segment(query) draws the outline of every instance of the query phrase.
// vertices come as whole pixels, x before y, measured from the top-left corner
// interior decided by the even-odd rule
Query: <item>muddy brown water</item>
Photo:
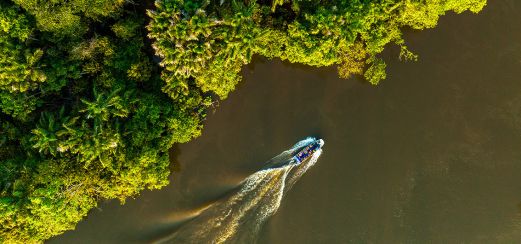
[[[115,201],[103,202],[72,230],[52,239],[48,243],[146,243],[170,234],[186,220],[236,186],[241,180],[262,167],[262,163],[309,135],[321,137],[325,140],[324,152],[314,168],[310,169],[284,198],[278,211],[266,224],[259,235],[259,243],[516,243],[521,240],[521,0],[492,1],[479,15],[467,14],[443,16],[435,29],[420,31],[406,31],[405,38],[411,50],[420,55],[420,61],[404,63],[397,60],[398,49],[391,47],[382,55],[388,61],[388,78],[376,87],[355,78],[345,80],[339,79],[334,68],[315,68],[258,58],[244,69],[244,82],[209,116],[202,136],[186,144],[176,146],[172,158],[176,165],[169,185],[160,190],[148,191],[122,205]]]

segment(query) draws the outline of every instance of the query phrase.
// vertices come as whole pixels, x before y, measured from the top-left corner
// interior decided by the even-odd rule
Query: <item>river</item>
[[[171,184],[158,191],[148,191],[122,205],[115,201],[104,202],[73,230],[52,239],[48,243],[145,243],[167,236],[261,168],[263,163],[303,138],[313,136],[323,138],[326,143],[320,159],[295,185],[282,200],[278,212],[269,219],[259,233],[258,243],[518,243],[521,238],[521,30],[521,0],[491,1],[480,14],[444,15],[435,29],[420,31],[407,30],[405,36],[409,48],[420,56],[419,62],[401,62],[397,60],[399,49],[391,46],[383,55],[388,64],[388,78],[376,87],[355,77],[347,80],[338,79],[335,68],[315,68],[258,58],[244,69],[244,82],[209,115],[202,136],[186,144],[176,146],[171,157],[174,163]]]

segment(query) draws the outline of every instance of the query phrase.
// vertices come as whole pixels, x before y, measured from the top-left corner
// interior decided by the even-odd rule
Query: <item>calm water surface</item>
[[[48,243],[145,243],[169,235],[187,219],[234,187],[247,176],[261,168],[261,164],[308,135],[319,136],[326,141],[324,152],[315,167],[308,171],[286,196],[278,212],[265,225],[259,238],[260,243],[516,243],[521,239],[521,1],[516,0],[492,1],[480,15],[464,14],[443,16],[437,28],[420,32],[407,31],[405,37],[411,49],[421,56],[419,62],[403,63],[396,60],[399,49],[391,47],[383,56],[388,62],[388,78],[376,88],[356,78],[346,80],[338,79],[334,68],[315,68],[259,59],[244,69],[244,83],[209,116],[203,136],[189,143],[176,147],[172,156],[175,166],[170,185],[158,191],[147,191],[122,206],[116,201],[104,202],[73,230],[53,239]]]

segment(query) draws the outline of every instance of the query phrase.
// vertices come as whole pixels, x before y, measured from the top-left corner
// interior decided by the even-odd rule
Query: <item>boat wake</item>
[[[173,234],[156,242],[157,243],[254,243],[261,226],[267,219],[277,211],[284,195],[298,180],[306,171],[316,163],[322,152],[320,148],[304,161],[296,164],[293,155],[307,145],[315,141],[313,137],[296,143],[291,149],[285,151],[268,161],[265,167],[245,179],[233,193],[214,203],[192,220],[188,222]]]

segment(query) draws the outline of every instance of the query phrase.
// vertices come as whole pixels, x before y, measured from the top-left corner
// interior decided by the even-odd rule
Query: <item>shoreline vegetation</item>
[[[221,1],[159,0],[154,5],[150,1],[99,0],[0,0],[0,243],[38,243],[72,229],[100,200],[119,199],[123,204],[127,197],[136,197],[143,189],[158,189],[168,184],[169,167],[168,150],[176,143],[184,143],[200,135],[207,110],[216,99],[225,99],[241,80],[240,69],[256,55],[319,67],[337,65],[340,78],[360,75],[373,85],[385,79],[385,62],[378,56],[388,44],[399,45],[401,60],[416,60],[417,56],[406,48],[401,29],[407,27],[420,30],[435,27],[439,17],[450,11],[458,13],[469,11],[477,13],[486,5],[486,0],[348,0],[331,1],[311,0],[249,0]]]

